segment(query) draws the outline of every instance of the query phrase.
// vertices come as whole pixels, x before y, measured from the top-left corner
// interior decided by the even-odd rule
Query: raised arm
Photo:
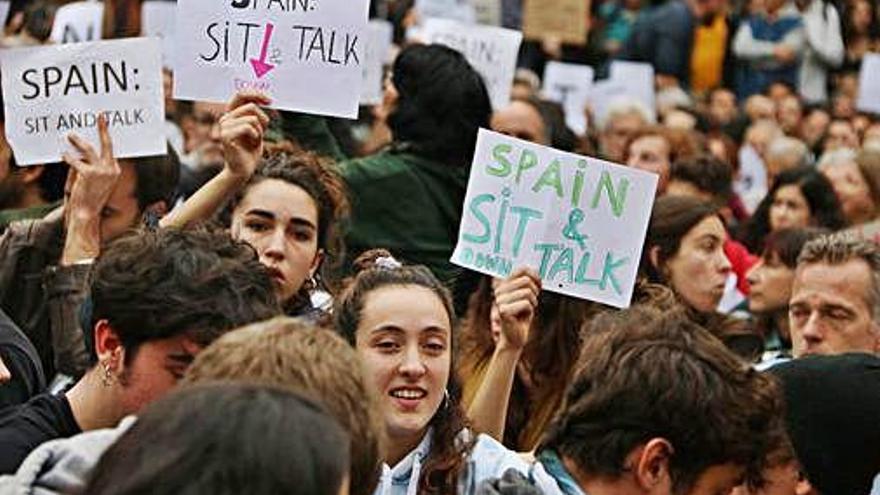
[[[483,379],[467,412],[475,431],[487,434],[500,441],[503,439],[511,391],[518,363],[528,339],[537,304],[541,286],[540,278],[532,269],[522,268],[515,271],[506,279],[495,282],[493,313],[497,312],[501,326],[499,338]]]
[[[229,103],[224,114],[219,120],[220,130],[224,153],[224,169],[199,189],[181,206],[175,209],[160,221],[160,227],[176,227],[181,228],[209,218],[233,195],[244,185],[253,174],[262,157],[264,132],[269,123],[269,117],[259,106],[271,103],[268,97],[258,91],[238,92]]]

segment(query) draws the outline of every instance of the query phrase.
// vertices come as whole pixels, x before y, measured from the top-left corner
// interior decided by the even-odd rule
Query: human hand
[[[107,202],[121,174],[121,169],[113,154],[113,148],[106,117],[100,113],[97,124],[101,148],[100,155],[96,152],[93,146],[81,137],[73,133],[68,136],[69,141],[80,153],[79,157],[67,152],[63,153],[63,160],[71,167],[68,180],[70,184],[66,207],[68,211],[68,215],[92,218],[99,217]]]
[[[501,328],[498,344],[499,348],[523,349],[528,341],[530,329],[538,303],[538,298],[541,288],[541,280],[537,273],[530,268],[519,268],[504,280],[497,279],[493,281],[494,295],[494,304],[500,318]]]
[[[223,149],[225,168],[229,174],[246,181],[254,172],[262,157],[264,145],[263,138],[270,119],[260,106],[269,104],[272,100],[263,93],[255,91],[242,91],[235,94],[227,106],[226,111],[218,121]]]
[[[773,54],[777,61],[781,63],[790,63],[794,61],[797,55],[794,49],[787,45],[782,44],[774,47]]]
[[[101,146],[100,156],[90,144],[75,134],[69,136],[70,143],[81,153],[80,157],[67,153],[63,153],[63,159],[70,167],[65,191],[70,191],[66,195],[65,207],[66,227],[65,243],[60,264],[67,266],[82,261],[96,258],[100,252],[101,236],[100,231],[101,215],[121,175],[121,168],[113,155],[112,142],[109,133],[106,117],[102,113],[98,118],[98,129]]]

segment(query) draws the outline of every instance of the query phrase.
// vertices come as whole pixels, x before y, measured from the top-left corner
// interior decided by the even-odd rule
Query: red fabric
[[[737,277],[737,289],[743,294],[748,296],[749,292],[749,286],[746,277],[747,272],[757,263],[758,257],[750,253],[745,246],[734,240],[728,238],[723,247],[725,253],[732,266],[732,270]]]

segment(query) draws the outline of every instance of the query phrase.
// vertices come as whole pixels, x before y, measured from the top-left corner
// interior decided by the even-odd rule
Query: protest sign
[[[646,63],[623,61],[613,61],[610,66],[610,79],[626,87],[631,96],[642,103],[652,116],[656,121],[656,102],[654,76],[654,69],[650,64]]]
[[[483,76],[494,108],[499,109],[509,104],[511,88],[515,73],[517,56],[522,38],[521,32],[492,26],[467,25],[443,19],[426,19],[423,27],[420,33],[426,43],[440,43],[461,52],[475,69]]]
[[[518,267],[529,266],[539,272],[545,290],[599,302],[621,308],[629,307],[653,203],[658,178],[655,174],[557,150],[481,129],[479,134],[464,206],[459,239],[450,261],[460,266],[497,277],[505,277]]]
[[[170,67],[173,62],[171,57],[174,52],[174,48],[176,17],[176,3],[167,1],[155,0],[145,1],[142,5],[141,21],[142,25],[142,35],[150,37],[159,37],[162,41],[162,52],[163,62],[166,67]]]
[[[546,98],[561,104],[565,112],[566,124],[576,133],[582,135],[586,133],[587,125],[585,110],[593,83],[594,73],[593,69],[587,65],[569,64],[552,61],[547,63],[543,81],[543,91]]]
[[[356,118],[360,96],[369,1],[364,0],[178,0],[174,95],[180,99],[225,102],[239,89],[257,89],[272,97],[272,108],[350,118]]]
[[[11,6],[10,1],[6,0],[7,1],[0,1],[0,20],[4,26],[5,26]]]
[[[364,105],[373,105],[381,103],[383,98],[383,78],[385,65],[389,60],[392,49],[393,35],[393,27],[390,22],[377,19],[369,20],[365,49],[365,57],[363,65],[363,78],[361,92],[360,103]]]
[[[102,36],[102,23],[104,11],[104,4],[94,1],[85,1],[67,4],[60,7],[56,12],[50,38],[53,43],[71,43],[100,40]]]
[[[416,0],[414,7],[417,14],[420,19],[435,18],[440,18],[453,20],[467,24],[472,24],[476,22],[476,14],[473,5],[467,0]]]
[[[158,38],[130,38],[118,40],[12,49],[0,52],[0,61],[6,121],[6,134],[18,163],[24,165],[40,164],[60,161],[63,151],[75,152],[67,138],[70,132],[76,133],[97,147],[98,135],[96,126],[98,114],[103,113],[107,117],[116,157],[161,155],[166,153],[164,102],[162,90],[161,57]]]
[[[476,22],[480,24],[494,26],[500,26],[502,14],[501,0],[472,0],[472,3],[475,15]]]
[[[859,110],[871,113],[876,113],[880,114],[880,54],[872,53],[866,53],[863,59],[860,73],[859,92],[856,106]]]
[[[621,61],[613,61],[610,66],[609,78],[595,82],[591,90],[588,100],[594,120],[601,125],[605,122],[611,107],[620,103],[637,101],[644,108],[652,121],[656,121],[654,78],[653,68],[649,64]]]
[[[590,8],[590,0],[524,0],[523,9],[523,32],[526,39],[539,41],[549,38],[553,38],[568,44],[581,45],[586,44],[589,27],[588,23]]]
[[[738,160],[740,165],[739,170],[733,184],[734,191],[740,198],[749,213],[753,213],[767,193],[768,189],[766,167],[757,151],[750,145],[746,144],[740,148],[738,155]]]

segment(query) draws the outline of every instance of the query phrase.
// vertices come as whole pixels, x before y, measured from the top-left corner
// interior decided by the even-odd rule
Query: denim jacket
[[[500,477],[509,469],[513,468],[529,477],[531,481],[548,495],[561,494],[552,478],[542,469],[536,470],[518,454],[509,450],[491,437],[480,434],[467,458],[466,467],[459,481],[457,492],[460,495],[471,495],[475,493],[479,483],[487,479]],[[418,493],[418,483],[423,463],[430,452],[432,442],[433,430],[429,429],[420,444],[397,464],[393,468],[383,464],[383,471],[380,482],[374,495],[414,495]],[[463,430],[462,437],[466,438],[472,434],[469,430]]]

